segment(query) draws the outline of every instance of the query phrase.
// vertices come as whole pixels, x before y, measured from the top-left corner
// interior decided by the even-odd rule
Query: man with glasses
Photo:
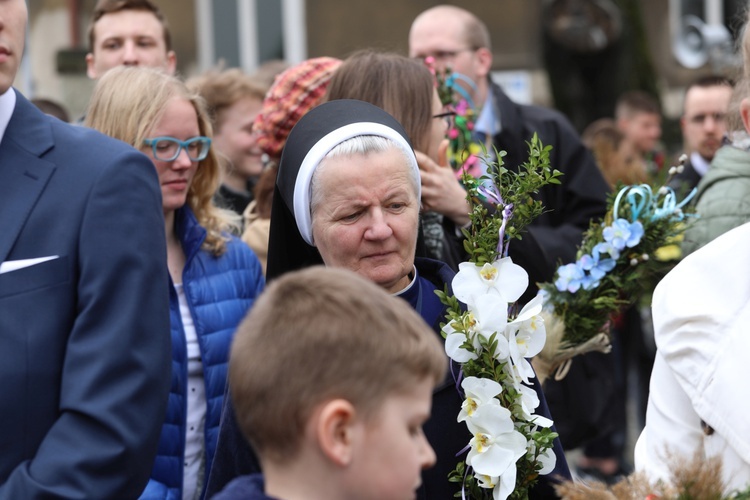
[[[727,131],[727,115],[733,90],[732,82],[723,76],[711,75],[698,78],[687,87],[684,98],[683,113],[680,122],[684,143],[685,153],[690,156],[684,167],[683,172],[677,175],[671,183],[672,187],[687,192],[695,188],[708,170],[711,162],[720,146]]]
[[[86,128],[69,125],[42,113],[11,86],[22,59],[28,13],[26,0],[3,0],[0,9],[0,381],[0,499],[81,498],[137,498],[148,481],[168,400],[171,364],[166,248],[160,186],[151,160],[123,143]]]
[[[493,56],[487,27],[473,14],[457,6],[441,5],[422,12],[413,22],[409,35],[409,52],[411,57],[424,59],[431,56],[438,70],[450,69],[463,87],[478,116],[475,126],[476,140],[507,152],[504,161],[507,168],[516,168],[528,158],[527,142],[536,131],[544,144],[552,146],[550,158],[552,167],[563,172],[562,185],[545,187],[539,195],[547,211],[531,225],[521,241],[514,241],[510,248],[512,258],[529,272],[531,284],[523,299],[531,299],[536,292],[536,282],[551,280],[558,263],[575,261],[576,249],[590,220],[604,215],[607,186],[594,161],[567,120],[558,112],[540,107],[520,105],[511,101],[499,86],[490,79]]]
[[[487,27],[473,14],[457,6],[443,5],[424,11],[413,22],[409,35],[409,52],[412,57],[425,58],[432,56],[438,69],[449,68],[464,88],[478,115],[475,128],[479,133],[475,140],[484,142],[488,147],[506,151],[504,163],[507,168],[515,169],[528,159],[527,143],[536,132],[544,145],[552,146],[550,157],[551,166],[564,174],[560,186],[546,186],[540,190],[539,197],[546,211],[530,225],[522,240],[514,240],[508,251],[513,260],[529,273],[529,287],[520,300],[529,301],[537,292],[536,282],[552,281],[558,263],[575,262],[577,248],[590,221],[604,216],[609,188],[597,167],[594,160],[567,119],[559,112],[541,107],[515,104],[490,77],[493,56]],[[609,377],[606,366],[612,366],[604,357],[591,354],[573,364],[568,376],[561,381],[547,380],[545,394],[563,444],[572,450],[582,444],[591,428],[581,422],[588,422],[587,408],[579,407],[569,395],[586,393],[593,377]],[[568,465],[560,462],[554,474],[569,478]],[[551,499],[556,496],[550,489],[546,493]],[[549,488],[542,484],[538,489]]]

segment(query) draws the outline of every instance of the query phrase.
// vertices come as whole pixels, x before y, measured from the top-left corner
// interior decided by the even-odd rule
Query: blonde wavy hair
[[[144,141],[161,117],[169,100],[175,97],[184,98],[194,106],[197,114],[200,134],[212,138],[213,131],[204,100],[196,93],[189,90],[182,81],[161,71],[149,68],[121,66],[110,70],[97,82],[90,102],[85,121],[85,125],[129,144],[140,150]],[[217,157],[212,147],[206,158],[200,162],[188,192],[187,205],[191,208],[199,223],[208,232],[202,248],[218,257],[225,251],[230,232],[237,232],[237,216],[213,205],[213,197],[220,183],[220,172]]]

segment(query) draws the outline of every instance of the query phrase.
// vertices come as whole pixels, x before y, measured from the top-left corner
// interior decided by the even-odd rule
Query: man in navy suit
[[[166,252],[160,190],[155,169],[148,158],[124,144],[87,129],[65,124],[40,112],[11,87],[21,59],[28,12],[25,0],[0,0],[0,382],[0,499],[75,498],[137,498],[148,480],[165,411],[170,374],[170,349]]]

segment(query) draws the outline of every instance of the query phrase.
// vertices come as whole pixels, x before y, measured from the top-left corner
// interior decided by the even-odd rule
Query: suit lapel
[[[28,218],[56,167],[40,157],[54,145],[48,118],[31,105],[20,93],[16,92],[17,96],[16,106],[0,146],[0,263],[5,261]]]

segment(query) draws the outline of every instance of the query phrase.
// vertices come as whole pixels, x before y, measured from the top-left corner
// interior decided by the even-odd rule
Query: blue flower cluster
[[[597,287],[604,276],[616,266],[622,250],[635,247],[640,242],[644,232],[642,223],[636,220],[632,223],[625,219],[621,218],[614,221],[613,225],[603,228],[603,234],[604,241],[595,245],[590,254],[584,254],[577,262],[561,266],[557,270],[557,278],[555,285],[558,291],[574,293],[580,289],[589,290]]]

